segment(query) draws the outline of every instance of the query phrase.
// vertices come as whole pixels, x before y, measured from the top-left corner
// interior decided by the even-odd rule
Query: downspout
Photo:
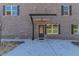
[[[2,24],[3,26],[1,18],[1,13],[0,16],[0,42],[1,44],[2,32]]]
[[[32,40],[34,40],[34,24],[33,20],[32,15],[30,15],[32,26]]]

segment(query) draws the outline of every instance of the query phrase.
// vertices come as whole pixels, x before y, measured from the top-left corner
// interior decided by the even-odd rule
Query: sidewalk
[[[6,56],[63,56],[61,55],[67,56],[78,55],[79,57],[79,46],[72,45],[71,41],[63,40],[51,40],[47,39],[49,40],[33,40],[35,41],[30,40],[26,40],[25,43],[22,44],[13,50],[3,55]]]

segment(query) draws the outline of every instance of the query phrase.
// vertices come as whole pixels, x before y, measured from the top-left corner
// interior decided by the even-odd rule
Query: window
[[[72,6],[68,5],[64,5],[62,6],[61,7],[61,11],[62,13],[60,14],[65,15],[72,15]]]
[[[3,6],[3,15],[6,15],[15,16],[19,15],[19,6],[15,5],[7,5]]]
[[[47,27],[46,30],[47,34],[58,34],[59,32],[59,25],[57,24],[47,24],[46,27]]]
[[[68,5],[64,5],[63,8],[64,15],[69,15],[69,6]]]
[[[79,34],[79,25],[72,25],[72,34]]]

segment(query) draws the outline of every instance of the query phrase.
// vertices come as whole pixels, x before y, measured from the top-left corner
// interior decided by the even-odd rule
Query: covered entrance
[[[35,30],[37,30],[38,39],[40,40],[44,40],[46,32],[46,26],[45,25],[50,21],[45,17],[48,16],[46,17],[51,16],[56,16],[56,14],[29,14],[30,18],[31,18],[32,26],[32,39],[33,41],[35,36],[34,33],[35,35]],[[37,29],[35,29],[35,26],[37,26]]]
[[[46,18],[41,18],[38,20],[37,21],[38,17],[35,21],[34,19],[34,26],[35,24],[34,33],[36,34],[35,37],[37,34],[37,39],[42,40],[44,40],[46,32],[46,23],[48,23],[48,20],[44,19]]]

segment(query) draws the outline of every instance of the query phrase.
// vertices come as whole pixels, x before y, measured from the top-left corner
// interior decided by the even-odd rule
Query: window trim
[[[18,10],[17,9],[16,10],[12,10],[12,7],[15,6],[17,7],[15,8],[17,8],[18,5],[3,5],[5,6],[5,10],[4,11],[5,15],[3,16],[18,16],[18,13],[17,15]],[[6,10],[6,6],[10,6],[11,10]],[[10,11],[11,13],[11,15],[7,15],[7,11]],[[16,15],[13,15],[13,11],[15,11],[16,13]]]
[[[62,5],[61,8],[61,15],[66,16],[71,16],[72,14],[72,6],[70,5]],[[68,11],[66,12],[69,14],[64,14],[64,8],[65,6],[68,7]]]
[[[68,5],[63,5],[63,9],[63,15],[66,16],[70,15],[70,6]],[[64,8],[67,7],[68,9],[69,10],[65,10]],[[69,14],[64,14],[66,12]]]
[[[72,24],[72,26],[73,28],[71,28],[73,33],[71,34],[75,34],[73,35],[79,34],[79,28],[79,24]],[[78,33],[76,33],[74,32],[74,27],[73,27],[74,25],[78,25],[78,29],[75,29],[76,30],[78,30]]]
[[[59,30],[60,32],[59,27],[60,27],[59,24],[53,24],[49,24],[52,25],[52,28],[50,29],[51,31],[52,29],[52,33],[48,33],[47,31],[47,27],[46,29],[46,34],[48,35],[55,34],[59,34]],[[57,25],[58,27],[57,28],[59,29],[56,29],[57,31],[57,33],[55,33],[53,32],[55,29],[53,29],[53,26],[53,25]],[[47,24],[45,25],[47,26]]]

